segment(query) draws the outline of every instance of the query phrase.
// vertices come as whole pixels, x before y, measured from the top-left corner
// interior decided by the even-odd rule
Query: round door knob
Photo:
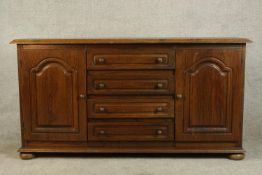
[[[86,95],[85,94],[81,94],[79,95],[80,99],[85,99],[86,97]]]
[[[163,83],[157,83],[156,87],[160,89],[164,87]]]
[[[99,110],[101,112],[105,112],[105,108],[104,107],[100,107]]]
[[[183,97],[183,95],[181,94],[177,94],[176,97],[178,99],[182,99]]]
[[[160,57],[156,59],[157,63],[163,63],[164,61],[165,60],[161,57]]]
[[[105,133],[105,131],[103,130],[101,130],[100,129],[99,134],[104,135]]]
[[[157,107],[156,111],[157,109],[157,112],[162,112],[163,111],[163,107]]]
[[[104,88],[105,88],[105,84],[104,83],[100,83],[96,86],[101,89]]]
[[[98,62],[100,63],[104,63],[105,61],[105,59],[103,58],[98,58]]]
[[[158,131],[157,129],[157,134],[159,135],[163,134],[163,132],[160,128]]]

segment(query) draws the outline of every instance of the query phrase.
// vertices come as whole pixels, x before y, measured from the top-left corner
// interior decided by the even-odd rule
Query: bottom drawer
[[[157,140],[162,141],[169,141],[174,140],[174,119],[147,119],[145,120],[128,120],[122,121],[124,120],[105,121],[107,120],[99,121],[90,121],[88,124],[88,140],[91,141],[153,141]]]

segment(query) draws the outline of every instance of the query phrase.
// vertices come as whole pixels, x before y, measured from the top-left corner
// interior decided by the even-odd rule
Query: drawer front
[[[88,76],[88,94],[106,94],[110,95],[117,94],[171,94],[174,92],[174,78],[173,71],[133,71],[135,72],[129,71],[89,71]]]
[[[174,118],[174,102],[172,97],[94,97],[96,98],[91,97],[88,101],[88,118]]]
[[[118,45],[119,46],[101,46],[91,47],[88,49],[87,62],[87,68],[90,70],[96,70],[125,69],[174,69],[175,65],[174,61],[175,59],[175,49],[171,46],[151,46],[135,45],[131,46],[131,45],[122,46]]]
[[[132,121],[92,121],[88,123],[88,140],[91,141],[152,141],[156,140],[163,141],[169,141],[174,140],[174,123],[172,119],[160,120],[152,120],[146,119],[148,120]]]

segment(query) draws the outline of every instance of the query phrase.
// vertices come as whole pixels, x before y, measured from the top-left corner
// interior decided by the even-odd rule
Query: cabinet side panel
[[[17,60],[18,72],[18,76],[19,92],[19,98],[20,106],[19,104],[20,112],[20,121],[21,133],[21,137],[22,147],[26,146],[25,145],[25,140],[24,142],[25,138],[24,125],[25,120],[24,117],[24,112],[25,108],[23,106],[24,102],[23,101],[23,95],[25,95],[24,89],[23,86],[23,82],[24,84],[21,70],[22,68],[21,60],[22,54],[21,56],[22,52],[21,54],[22,45],[17,45]]]

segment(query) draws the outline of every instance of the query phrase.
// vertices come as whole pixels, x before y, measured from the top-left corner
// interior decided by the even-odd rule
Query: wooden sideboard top
[[[96,39],[16,39],[10,42],[10,44],[166,44],[171,43],[169,44],[175,43],[179,44],[202,43],[215,43],[213,44],[220,43],[237,43],[242,44],[247,43],[252,41],[246,38],[229,38],[223,37],[225,38],[126,38]]]

